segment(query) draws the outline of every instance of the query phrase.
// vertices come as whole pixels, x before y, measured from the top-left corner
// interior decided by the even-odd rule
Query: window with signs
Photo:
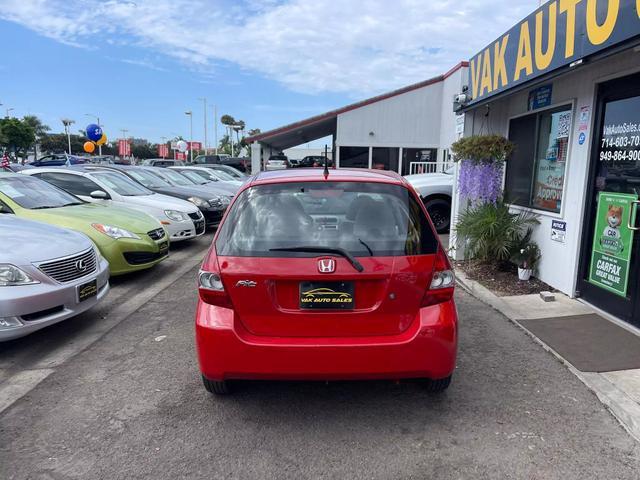
[[[563,194],[564,180],[572,118],[572,110],[570,105],[565,106],[528,115],[511,120],[509,127],[509,138],[517,147],[507,162],[505,186],[505,197],[510,203],[527,207],[554,212],[560,212]]]

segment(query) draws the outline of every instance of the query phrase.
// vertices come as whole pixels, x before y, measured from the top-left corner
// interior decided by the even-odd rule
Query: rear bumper
[[[263,337],[253,335],[245,330],[239,322],[234,321],[234,314],[232,310],[199,302],[196,317],[196,343],[201,372],[209,380],[242,379],[319,380],[428,378],[439,379],[451,375],[455,367],[457,348],[457,315],[454,302],[450,301],[421,309],[412,325],[402,334],[391,336],[367,337],[329,337],[323,338]]]

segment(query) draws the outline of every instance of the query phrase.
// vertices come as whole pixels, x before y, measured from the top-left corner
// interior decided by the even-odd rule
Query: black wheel
[[[428,380],[425,384],[425,388],[427,392],[432,393],[440,393],[445,391],[449,386],[453,377],[451,376],[445,378],[436,380]]]
[[[218,395],[227,395],[231,393],[231,389],[228,381],[216,381],[210,380],[203,376],[202,377],[203,383],[206,390],[210,393]]]
[[[425,199],[424,201],[425,207],[438,233],[447,233],[450,227],[451,211],[451,201],[441,198]]]

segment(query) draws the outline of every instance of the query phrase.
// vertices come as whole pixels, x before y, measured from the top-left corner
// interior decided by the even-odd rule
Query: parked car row
[[[0,169],[0,236],[3,244],[12,247],[0,249],[0,341],[17,338],[85,311],[101,300],[109,290],[108,277],[150,268],[167,258],[171,243],[191,239],[205,233],[206,227],[216,227],[238,188],[233,181],[205,181],[201,175],[196,183],[176,170],[147,167],[84,164],[71,166],[26,168],[17,173],[10,168]]]

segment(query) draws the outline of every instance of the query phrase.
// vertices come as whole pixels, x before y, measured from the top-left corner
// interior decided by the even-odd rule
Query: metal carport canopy
[[[247,138],[247,144],[258,141],[278,150],[283,150],[331,135],[335,135],[337,126],[337,111],[314,117]]]

